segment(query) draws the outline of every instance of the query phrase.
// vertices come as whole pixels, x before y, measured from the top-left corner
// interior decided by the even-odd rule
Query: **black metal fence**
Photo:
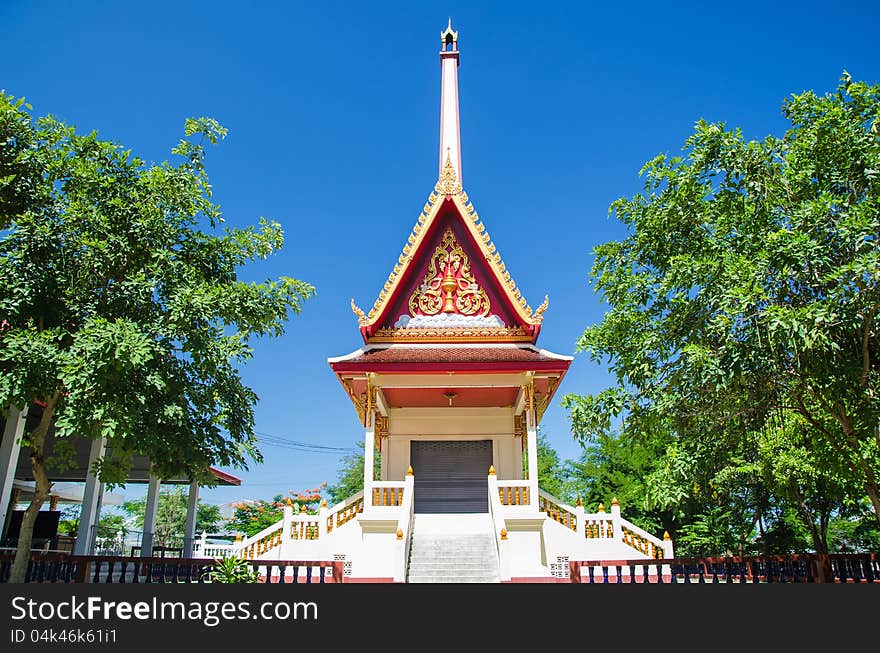
[[[218,562],[211,559],[106,556],[79,556],[60,554],[33,554],[29,562],[25,583],[212,583],[212,573]],[[248,564],[257,572],[260,583],[297,583],[316,584],[344,582],[342,561],[247,560]],[[8,582],[14,556],[3,554],[0,558],[0,582]]]
[[[801,554],[785,556],[739,556],[708,558],[680,558],[665,560],[615,560],[571,561],[569,565],[569,578],[572,583],[596,584],[641,583],[661,584],[668,583],[837,583],[880,583],[880,554]]]

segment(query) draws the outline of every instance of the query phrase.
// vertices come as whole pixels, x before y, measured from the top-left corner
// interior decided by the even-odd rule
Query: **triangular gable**
[[[548,299],[534,312],[517,288],[477,214],[457,180],[451,162],[447,160],[443,173],[421,214],[398,261],[369,313],[365,314],[352,302],[352,307],[358,318],[365,342],[434,342],[443,341],[536,342]]]

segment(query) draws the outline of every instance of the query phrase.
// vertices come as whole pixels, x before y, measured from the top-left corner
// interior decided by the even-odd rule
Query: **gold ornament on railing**
[[[508,531],[504,528],[502,528],[500,532],[500,536],[501,540],[507,540],[508,536]]]
[[[396,534],[396,539],[398,540],[402,540],[403,538],[403,533],[402,529],[398,528]]]
[[[408,468],[406,474],[408,476],[413,476],[413,470],[412,466],[408,466]]]
[[[496,471],[495,470],[494,465],[490,465],[488,472],[488,475],[492,476],[496,475]]]
[[[467,316],[488,316],[490,309],[490,302],[487,294],[476,282],[472,273],[469,258],[455,239],[452,229],[447,227],[440,242],[429,261],[428,270],[421,285],[414,290],[409,301],[410,315],[415,316],[421,315],[430,316],[445,313],[456,313]]]

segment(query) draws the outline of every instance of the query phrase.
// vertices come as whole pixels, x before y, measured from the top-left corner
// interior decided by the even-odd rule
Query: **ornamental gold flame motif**
[[[488,316],[490,309],[490,301],[485,291],[476,283],[471,270],[469,259],[455,239],[451,228],[446,228],[441,243],[436,249],[429,262],[428,271],[422,284],[413,293],[408,302],[411,316],[423,315],[429,316],[441,313],[456,313],[467,316]]]

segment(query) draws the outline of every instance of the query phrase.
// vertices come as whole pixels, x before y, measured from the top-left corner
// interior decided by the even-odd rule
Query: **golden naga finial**
[[[549,305],[549,296],[545,294],[544,302],[531,314],[530,320],[533,322],[541,323],[543,319],[543,315]]]
[[[355,303],[353,297],[351,300],[351,308],[355,315],[357,316],[359,325],[364,326],[368,323],[368,319],[366,315],[363,310],[358,307]]]
[[[436,192],[446,195],[459,195],[462,191],[462,187],[458,180],[457,174],[455,168],[452,163],[449,148],[447,148],[447,158],[439,179],[435,187]]]

